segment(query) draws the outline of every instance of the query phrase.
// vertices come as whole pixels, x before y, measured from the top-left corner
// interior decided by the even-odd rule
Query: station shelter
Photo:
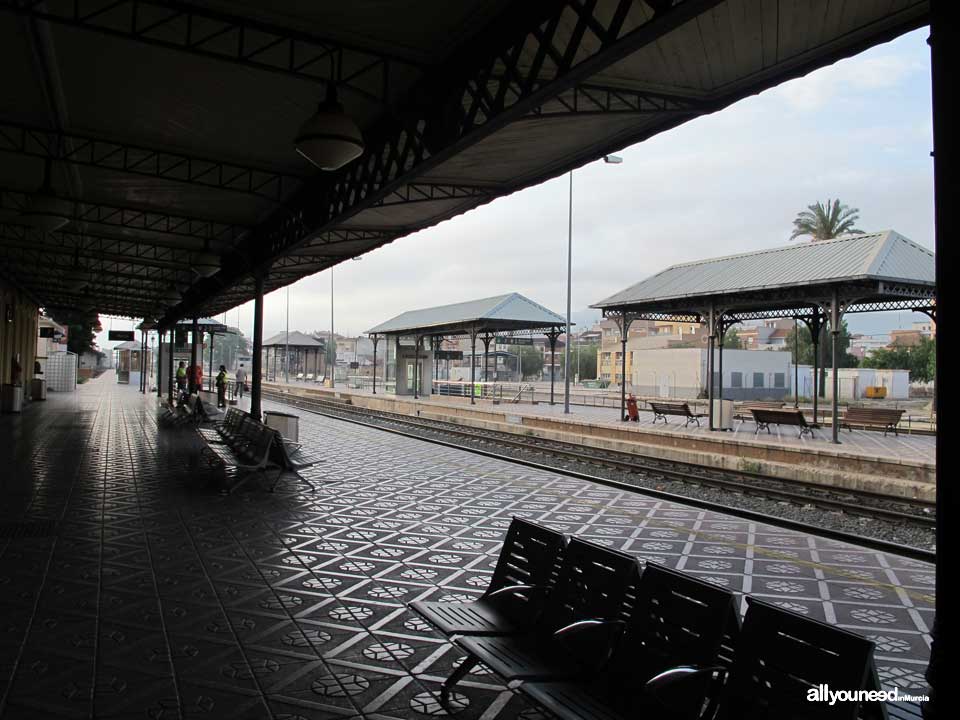
[[[192,320],[181,320],[176,325],[171,357],[171,346],[169,342],[161,342],[159,350],[158,376],[160,389],[171,387],[168,379],[174,376],[181,360],[188,369],[198,363],[202,366],[205,353],[208,353],[208,362],[204,372],[204,384],[212,392],[214,388],[215,370],[213,366],[213,352],[215,344],[215,336],[233,332],[228,326],[215,320],[207,318]],[[204,336],[209,336],[209,343],[204,342]]]
[[[151,348],[141,341],[131,340],[115,346],[114,351],[117,382],[123,384],[140,384],[143,378],[141,377],[144,372],[149,373],[154,359]]]
[[[264,378],[270,381],[289,380],[288,379],[321,382],[326,374],[326,341],[298,331],[283,331],[263,341],[261,363]]]
[[[626,346],[630,325],[637,320],[653,320],[705,324],[708,340],[706,379],[710,430],[717,429],[714,418],[720,414],[723,397],[723,338],[729,327],[746,320],[788,317],[810,329],[814,358],[813,377],[818,377],[819,344],[827,331],[831,339],[831,392],[823,394],[830,398],[833,442],[839,444],[839,340],[843,318],[846,314],[902,310],[920,312],[936,320],[935,254],[894,231],[888,230],[766,249],[753,252],[674,265],[591,306],[602,310],[605,317],[616,320],[621,337],[623,374],[626,378]],[[799,377],[793,379],[795,407],[799,405]],[[819,391],[813,393],[813,418],[817,420]],[[621,383],[621,418],[624,414],[626,383]]]
[[[470,339],[470,379],[467,391],[472,403],[485,392],[477,376],[477,339],[483,344],[482,383],[490,378],[489,360],[498,343],[505,345],[510,337],[537,334],[547,335],[552,352],[565,325],[564,318],[519,293],[515,292],[487,298],[405,312],[367,331],[374,344],[374,394],[376,390],[377,347],[380,340],[386,340],[385,345],[383,377],[385,390],[399,395],[428,396],[433,392],[431,378],[440,360],[451,358],[449,352],[464,357],[461,353],[439,349],[444,339],[466,337]],[[551,378],[551,403],[553,399],[554,384]]]

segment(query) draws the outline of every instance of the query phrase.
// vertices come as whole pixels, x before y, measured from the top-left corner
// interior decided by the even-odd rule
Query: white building
[[[904,369],[840,368],[838,372],[839,397],[840,401],[858,401],[867,399],[867,387],[884,387],[886,391],[885,400],[905,400],[909,398],[910,383],[908,370]],[[809,398],[813,395],[815,384],[812,374],[813,370],[810,365],[800,365],[799,370],[799,384],[800,396]],[[828,367],[825,371],[825,399],[832,399],[832,371]]]
[[[632,359],[632,391],[638,395],[669,398],[694,398],[706,391],[708,350],[698,348],[665,348],[634,351]],[[760,352],[744,350],[724,350],[723,355],[723,396],[734,400],[757,399],[778,399],[788,397],[792,392],[792,366],[790,353],[774,351]],[[716,352],[716,365],[718,372],[720,352]]]

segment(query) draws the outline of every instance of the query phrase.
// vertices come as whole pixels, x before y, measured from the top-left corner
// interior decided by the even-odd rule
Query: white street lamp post
[[[572,169],[569,173],[568,211],[568,246],[567,269],[567,288],[566,321],[564,349],[564,414],[570,414],[570,343],[571,321],[571,296],[572,274],[572,219],[573,197],[573,172]],[[608,155],[603,157],[606,164],[622,164],[622,158],[615,155]],[[556,366],[552,365],[551,370]]]

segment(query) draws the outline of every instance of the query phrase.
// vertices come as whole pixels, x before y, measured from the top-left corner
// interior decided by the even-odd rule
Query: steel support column
[[[955,268],[955,248],[948,233],[960,200],[960,147],[956,130],[960,122],[960,110],[957,103],[956,69],[960,63],[960,25],[956,21],[956,4],[947,0],[931,0],[931,56],[935,221],[935,264],[937,329],[942,338],[945,328],[949,337],[956,284],[948,276]],[[930,686],[929,701],[923,705],[923,716],[929,720],[947,716],[955,701],[950,701],[952,676],[947,663],[948,648],[956,641],[952,634],[956,625],[955,592],[951,581],[955,531],[953,512],[957,506],[957,486],[947,478],[953,460],[952,445],[956,423],[952,412],[938,413],[945,405],[942,399],[956,396],[957,380],[953,374],[939,371],[947,366],[950,357],[942,342],[936,344],[936,376],[934,386],[934,407],[937,413],[937,429],[935,442],[936,484],[936,547],[935,610],[930,661],[925,676]]]
[[[618,318],[618,327],[620,331],[621,341],[621,386],[620,421],[628,421],[626,409],[626,352],[629,329],[634,319],[628,312],[622,311]]]
[[[420,375],[419,371],[420,349],[423,337],[420,335],[415,335],[414,356],[414,400],[419,399],[419,387]]]
[[[158,398],[162,398],[162,366],[161,362],[164,331],[162,328],[158,328],[158,335],[157,354],[156,358],[157,364],[157,394]],[[169,354],[172,354],[172,341],[168,348]]]
[[[818,407],[820,384],[819,372],[820,370],[820,336],[825,319],[821,307],[818,305],[812,307],[811,317],[803,319],[810,332],[813,352],[813,369],[812,373],[813,391],[812,395],[813,409],[813,421],[816,426],[819,422]]]
[[[717,324],[715,307],[711,305],[707,314],[708,334],[707,382],[708,416],[708,427],[710,431],[714,431],[714,364],[715,360],[714,356],[716,339]]]
[[[551,406],[555,404],[555,358],[556,342],[560,332],[558,328],[554,328],[546,334],[550,344],[551,353],[550,360],[550,404]]]
[[[263,338],[264,280],[263,276],[259,274],[254,277],[255,296],[254,301],[253,350],[251,378],[250,407],[250,415],[255,420],[261,420],[261,386]]]
[[[471,405],[475,405],[476,363],[476,342],[477,334],[476,330],[471,329],[470,333],[471,343],[471,386],[469,392]]]
[[[831,408],[832,442],[839,445],[839,384],[838,371],[840,328],[842,313],[840,305],[838,290],[834,289],[831,301],[831,336],[832,344],[831,348],[832,362],[832,401]]]
[[[373,394],[376,394],[376,385],[377,363],[377,349],[379,341],[379,336],[375,334],[371,336],[371,338],[373,345],[373,377],[372,390]]]
[[[168,356],[168,399],[171,406],[174,400],[174,386],[175,382],[174,371],[174,351],[176,344],[176,328],[171,326],[170,333],[170,344]]]
[[[794,376],[794,381],[795,409],[799,409],[799,359],[798,336],[798,324],[796,316],[794,319],[794,350],[793,354]]]
[[[489,333],[485,333],[481,339],[484,345],[483,368],[483,382],[485,383],[489,381],[489,377],[488,375],[489,371],[488,364],[489,348],[491,337]]]
[[[215,387],[213,371],[214,361],[214,338],[215,334],[212,330],[210,333],[210,343],[209,372],[210,391],[213,392]]]
[[[194,317],[192,322],[191,331],[191,358],[188,382],[188,390],[191,394],[195,391],[199,393],[199,388],[196,387],[196,376],[195,369],[197,366],[197,342],[199,331],[198,318]]]

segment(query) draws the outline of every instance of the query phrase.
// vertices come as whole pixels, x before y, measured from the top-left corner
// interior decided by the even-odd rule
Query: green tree
[[[544,361],[543,354],[534,346],[515,346],[509,346],[509,351],[519,355],[521,362],[522,374],[521,381],[527,377],[538,377],[543,369]]]
[[[214,341],[213,356],[214,369],[224,364],[228,369],[233,369],[237,364],[237,356],[247,356],[251,354],[250,342],[238,328],[230,328],[231,332],[224,335],[217,335]]]
[[[935,340],[923,337],[917,346],[896,345],[876,350],[863,360],[863,367],[882,369],[908,369],[911,380],[921,382],[931,382],[935,376]]]
[[[596,379],[597,375],[597,361],[599,346],[595,344],[584,344],[571,348],[572,358],[573,372],[578,373],[581,381],[585,379]]]
[[[808,206],[807,210],[801,211],[793,221],[794,228],[789,240],[810,236],[812,242],[833,239],[843,235],[858,234],[864,232],[854,227],[859,217],[859,209],[849,207],[840,203],[839,199],[830,201],[829,198],[825,205],[818,202]]]
[[[103,331],[98,315],[76,311],[62,311],[52,316],[55,321],[66,327],[68,332],[67,345],[67,351],[80,355],[89,350],[93,350],[95,345],[95,334]]]
[[[722,344],[725,350],[727,349],[732,350],[743,349],[744,347],[743,343],[736,331],[735,327],[731,325],[724,334]]]

